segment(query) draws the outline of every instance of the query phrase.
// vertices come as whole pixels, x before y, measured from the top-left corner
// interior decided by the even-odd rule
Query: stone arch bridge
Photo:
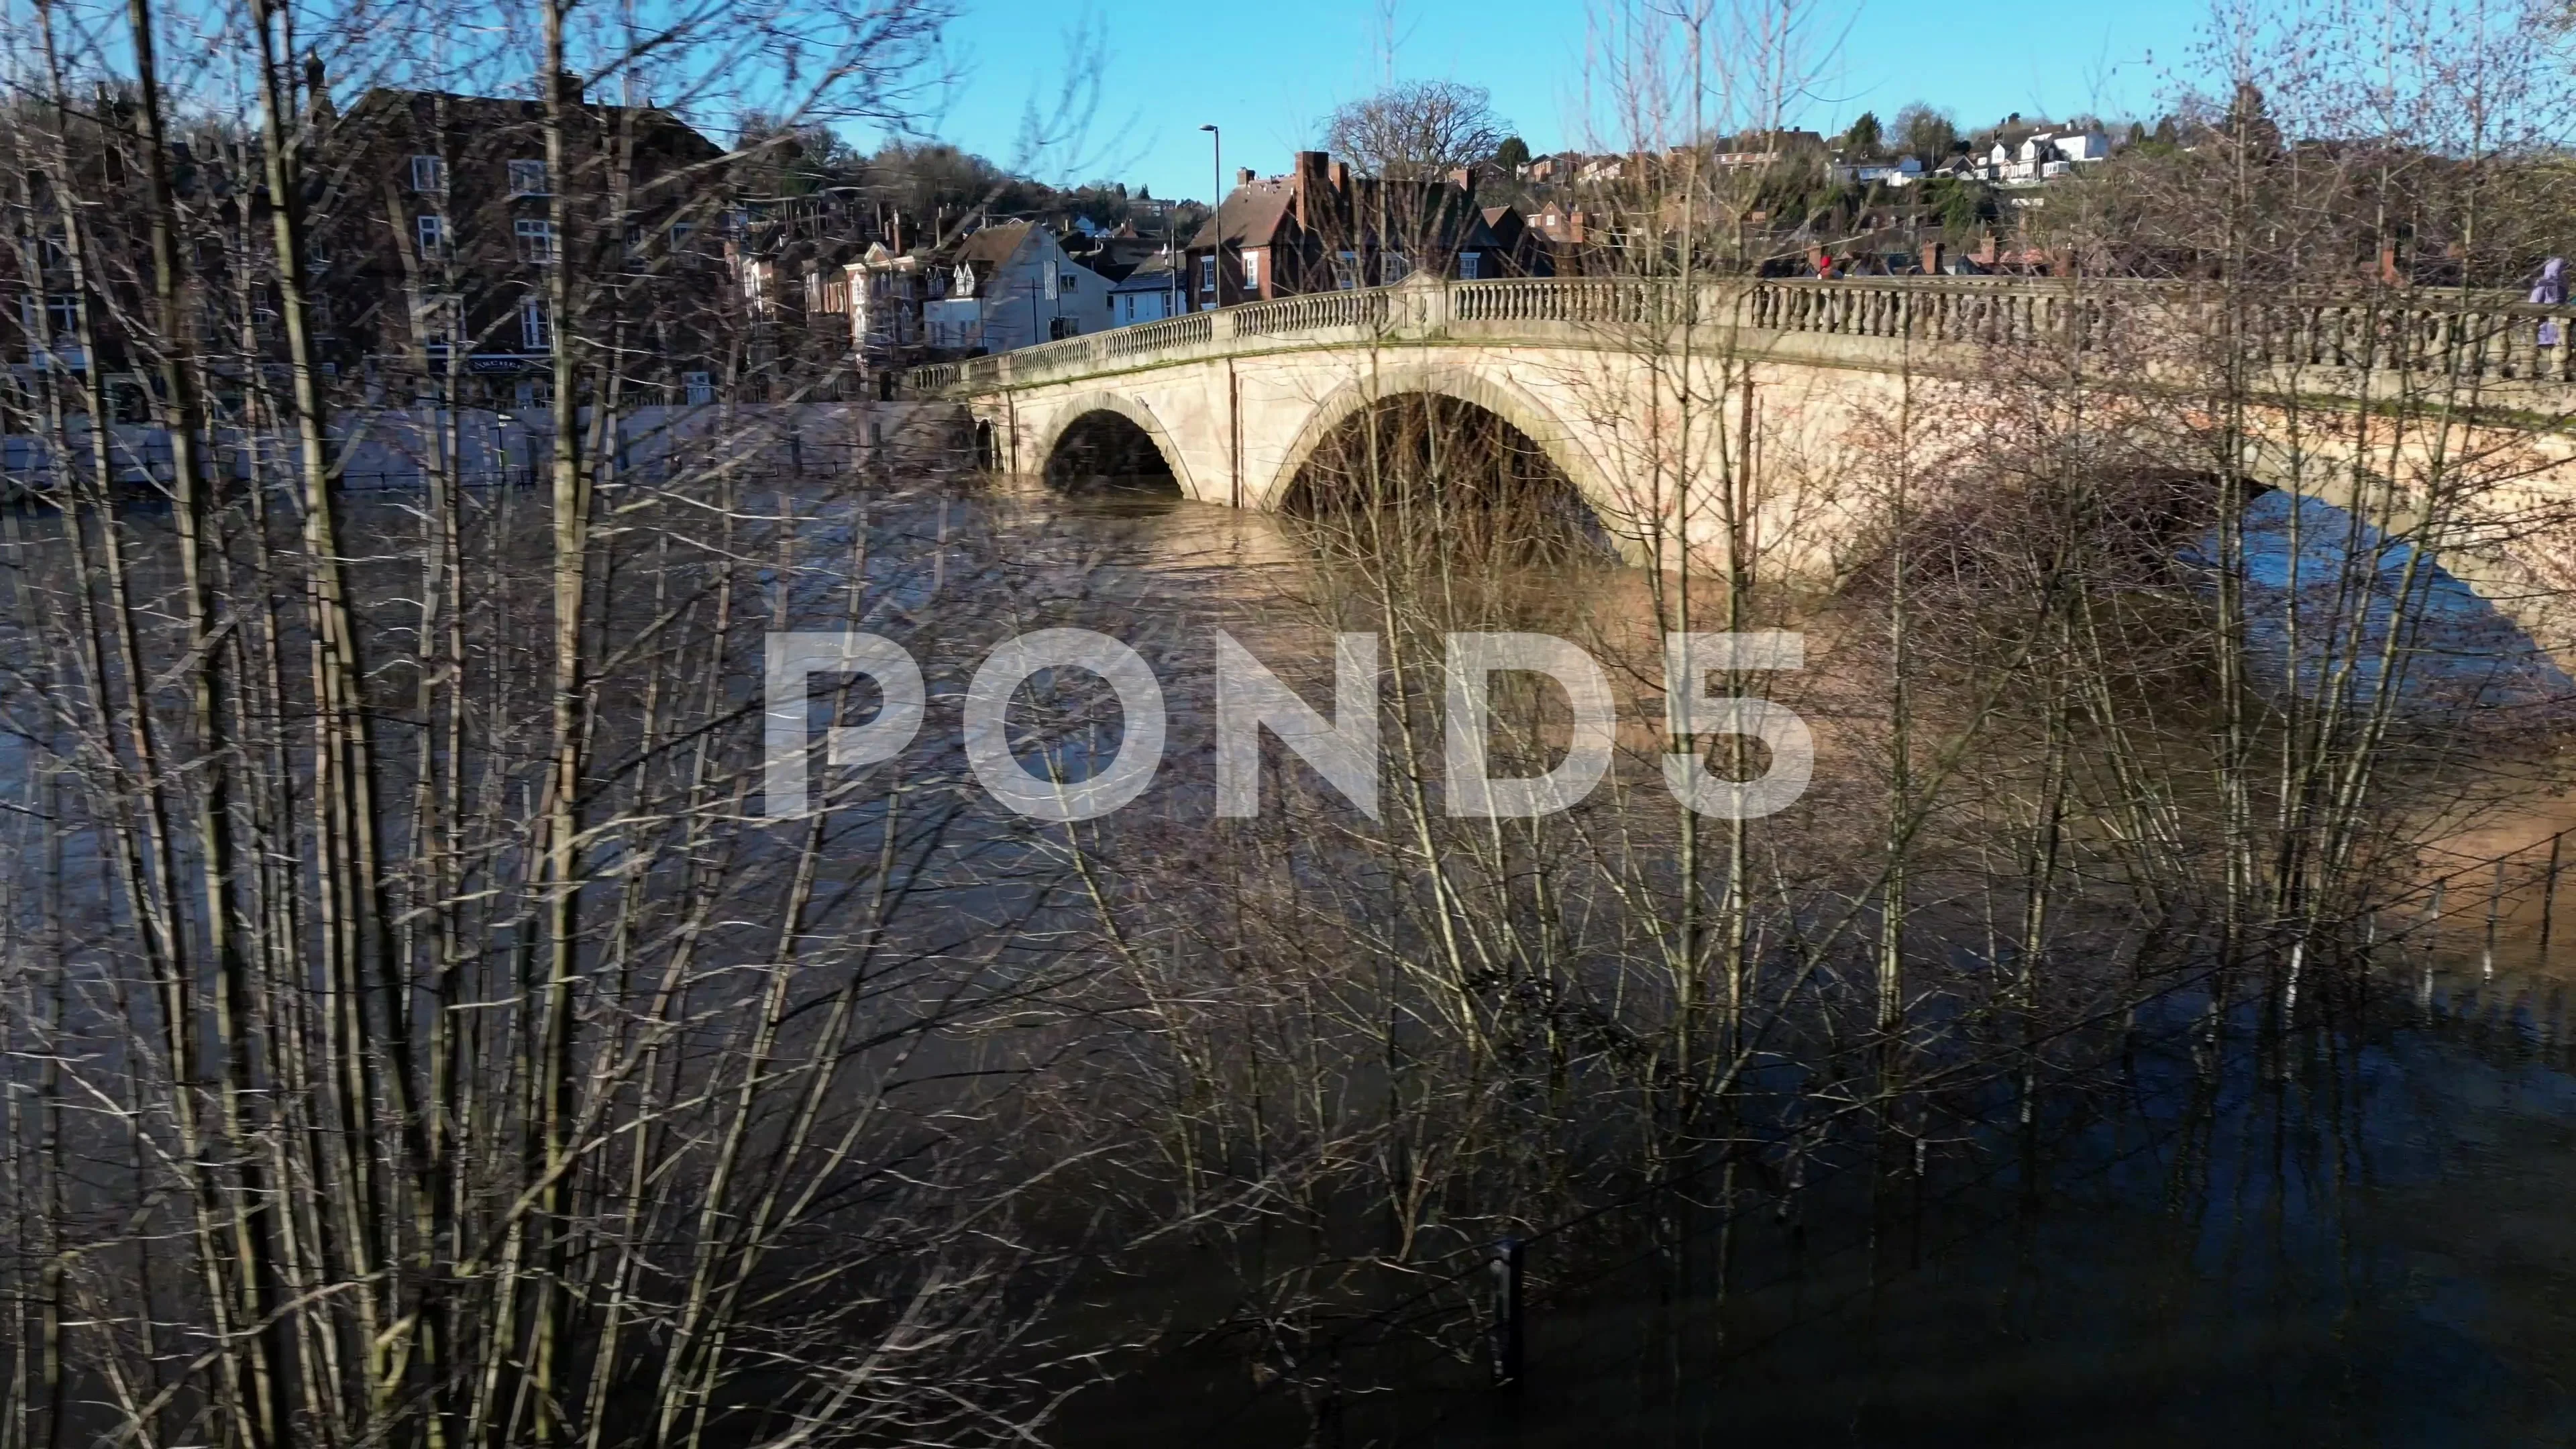
[[[2205,471],[2211,436],[2242,437],[2240,474],[2349,508],[2362,501],[2405,528],[2428,478],[2472,479],[2436,544],[2445,566],[2568,659],[2576,631],[2541,602],[2576,594],[2576,346],[2542,344],[2545,323],[2576,335],[2576,306],[2541,308],[2498,293],[2428,292],[2365,300],[2287,295],[2234,300],[2166,283],[1974,277],[1719,281],[1693,285],[1606,279],[1409,282],[1207,311],[909,373],[906,394],[964,403],[992,468],[1040,478],[1127,455],[1131,467],[1167,474],[1186,498],[1250,508],[1281,507],[1319,448],[1375,403],[1424,396],[1493,414],[1545,455],[1634,562],[1707,563],[1717,534],[1712,489],[1741,488],[1766,565],[1834,574],[1868,537],[1875,476],[1992,448],[2072,397],[2131,440],[2131,456],[2165,455]]]

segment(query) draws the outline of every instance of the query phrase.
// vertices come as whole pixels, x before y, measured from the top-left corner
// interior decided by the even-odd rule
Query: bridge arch
[[[1115,422],[1102,426],[1109,419],[1118,419],[1151,446],[1184,498],[1202,497],[1190,473],[1186,457],[1158,418],[1138,399],[1103,391],[1076,396],[1055,407],[1047,424],[1035,439],[1034,453],[1040,472],[1051,486],[1064,486],[1058,470],[1066,461],[1067,445],[1082,446],[1087,434],[1110,434],[1121,430]]]
[[[1549,408],[1517,384],[1468,366],[1413,363],[1379,370],[1347,382],[1322,398],[1312,409],[1257,499],[1259,506],[1275,510],[1285,504],[1299,476],[1341,426],[1372,406],[1410,396],[1444,398],[1477,407],[1501,419],[1536,445],[1573,486],[1598,521],[1613,534],[1623,552],[1635,551],[1616,488],[1591,452]]]

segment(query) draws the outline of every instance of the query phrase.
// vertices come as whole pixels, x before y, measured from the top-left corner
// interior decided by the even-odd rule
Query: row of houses
[[[1936,175],[2011,186],[2033,185],[2071,174],[2080,167],[2107,160],[2112,151],[2109,136],[2097,130],[2039,131],[2011,144],[1999,140],[1984,152],[1958,155],[1929,168],[1918,156],[1849,155],[1819,133],[1805,130],[1784,130],[1721,140],[1708,148],[1673,147],[1662,153],[1613,154],[1559,153],[1537,157],[1515,168],[1515,179],[1535,188],[1577,187],[1637,179],[1686,160],[1722,171],[1762,171],[1802,157],[1821,161],[1833,182],[1905,187]]]
[[[1468,280],[1553,274],[1556,250],[1550,229],[1531,225],[1514,207],[1479,205],[1473,172],[1424,183],[1361,176],[1323,151],[1301,151],[1284,174],[1265,177],[1241,169],[1230,192],[1185,241],[1053,226],[1026,219],[993,221],[907,248],[895,237],[807,246],[751,228],[736,262],[751,313],[771,325],[782,357],[794,333],[815,360],[835,349],[866,371],[882,371],[927,359],[1003,351],[1202,310],[1321,291],[1382,285],[1425,273]],[[1550,225],[1582,242],[1584,219],[1559,213]]]
[[[1999,140],[1981,156],[1959,156],[1943,166],[1938,173],[2003,186],[2032,186],[2073,174],[2076,170],[2108,160],[2112,152],[2109,138],[2100,131],[2042,132],[2031,134],[2012,147]]]
[[[317,62],[306,70],[312,184],[306,188],[304,255],[288,268],[270,254],[269,205],[254,138],[205,136],[173,146],[185,204],[204,230],[189,280],[197,295],[192,350],[208,363],[213,405],[237,408],[265,372],[283,373],[289,280],[305,301],[313,352],[329,383],[382,404],[431,398],[469,406],[550,409],[558,343],[569,327],[616,365],[618,384],[637,403],[706,403],[718,397],[848,396],[918,362],[1009,350],[1203,309],[1430,275],[1470,279],[1552,274],[1560,252],[1587,243],[1585,214],[1551,207],[1535,220],[1479,200],[1476,172],[1418,181],[1365,177],[1323,151],[1299,151],[1281,175],[1239,172],[1230,194],[1186,236],[969,216],[905,217],[852,186],[779,197],[746,193],[742,159],[662,108],[589,98],[563,76],[566,125],[550,153],[544,100],[377,87],[337,113]],[[38,416],[40,383],[97,375],[120,414],[148,412],[156,340],[120,330],[128,319],[151,318],[139,186],[113,184],[135,141],[102,125],[81,238],[94,255],[79,269],[39,178],[24,178],[0,285],[16,295],[0,334],[20,418]],[[53,390],[77,404],[87,387]]]

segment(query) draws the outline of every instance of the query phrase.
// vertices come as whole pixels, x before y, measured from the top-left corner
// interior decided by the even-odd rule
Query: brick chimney
[[[1328,153],[1321,151],[1300,151],[1295,153],[1291,176],[1295,223],[1301,232],[1313,232],[1328,213],[1328,205],[1319,194],[1329,185],[1330,166]]]
[[[1926,275],[1942,275],[1946,250],[1945,246],[1940,240],[1923,243],[1921,251],[1921,268]]]
[[[1236,176],[1236,186],[1241,187],[1247,187],[1253,183],[1256,178],[1256,172],[1251,168],[1246,167],[1237,169]]]

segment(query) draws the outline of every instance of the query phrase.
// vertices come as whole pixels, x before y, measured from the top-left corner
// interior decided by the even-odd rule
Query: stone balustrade
[[[1382,343],[1439,343],[1622,346],[1680,327],[1719,329],[1714,345],[1754,353],[1799,340],[1851,339],[1848,360],[1862,366],[1888,343],[1918,342],[1951,349],[2050,345],[2079,351],[2237,338],[2246,361],[2298,376],[2294,386],[2331,395],[2346,391],[2356,375],[2375,393],[2388,378],[2512,385],[2517,406],[2576,399],[2576,304],[2538,307],[2502,293],[2433,289],[2352,296],[2228,295],[2192,284],[2072,279],[1893,277],[1831,280],[1730,278],[1703,283],[1591,278],[1405,282],[1389,287],[1310,294],[1154,321],[1006,353],[914,369],[905,380],[908,396],[967,395],[1232,354]],[[2552,322],[2560,342],[2539,345]]]

